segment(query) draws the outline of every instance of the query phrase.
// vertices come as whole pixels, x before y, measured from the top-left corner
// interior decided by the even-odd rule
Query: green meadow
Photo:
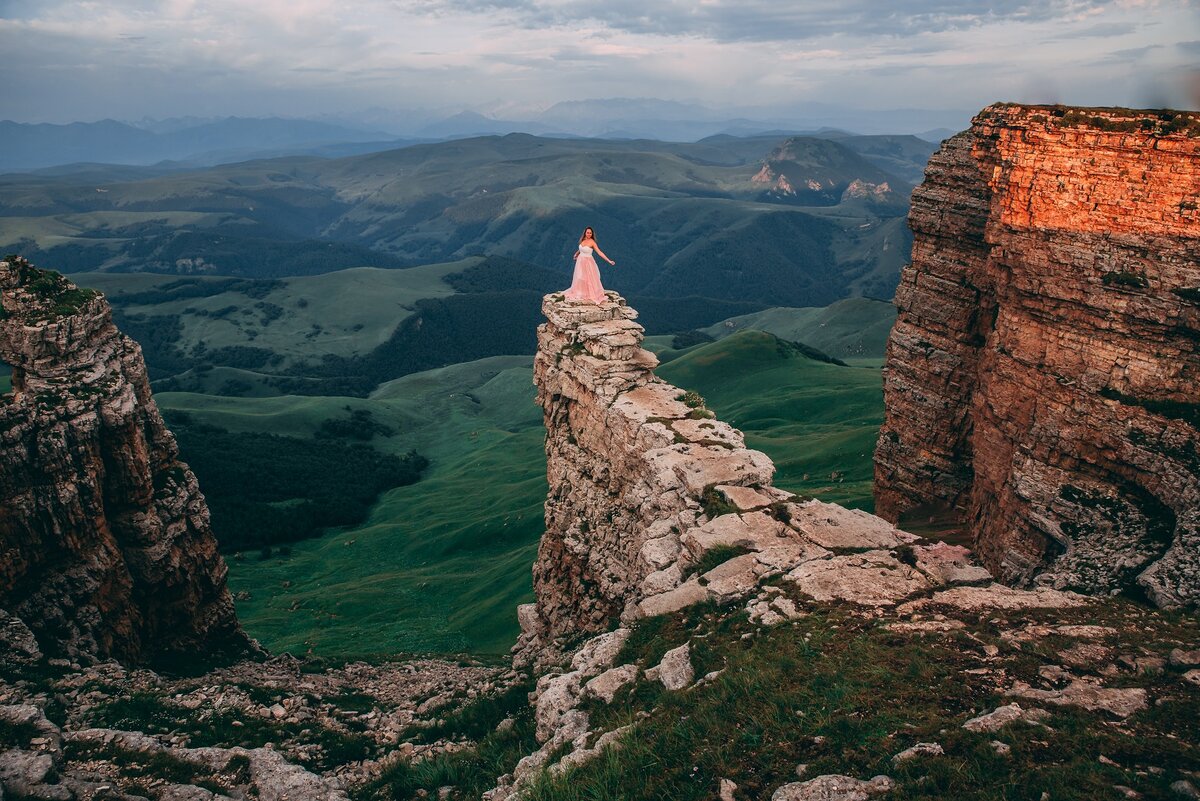
[[[276,368],[327,354],[346,356],[363,353],[388,340],[398,324],[412,313],[416,300],[449,296],[455,292],[442,278],[479,262],[473,258],[449,263],[428,265],[401,270],[359,267],[311,276],[288,277],[255,285],[227,277],[108,273],[83,273],[69,276],[79,284],[100,290],[123,312],[152,318],[165,317],[181,322],[178,347],[187,353],[201,343],[210,350],[227,347],[248,346],[266,349],[283,358]]]
[[[291,545],[290,555],[262,559],[257,552],[232,555],[230,580],[245,627],[270,649],[339,659],[423,652],[497,654],[507,651],[518,635],[514,606],[532,599],[531,568],[543,527],[542,506],[546,491],[542,420],[534,399],[530,357],[496,357],[414,374],[381,385],[369,398],[299,397],[232,398],[189,393],[159,393],[158,400],[165,410],[185,410],[197,419],[231,430],[311,436],[322,420],[360,407],[399,433],[372,441],[374,447],[400,454],[414,447],[432,462],[422,481],[384,493],[364,524]],[[768,453],[778,466],[777,485],[793,491],[859,507],[870,507],[871,453],[883,412],[878,360],[841,367],[809,359],[766,332],[745,331],[686,351],[661,351],[663,379],[702,393],[720,417],[745,431],[749,445]]]
[[[892,302],[862,297],[854,297],[838,301],[826,307],[811,307],[799,308],[777,307],[728,319],[703,329],[704,333],[719,339],[744,330],[763,330],[784,339],[803,343],[840,359],[882,357],[896,313]]]
[[[239,596],[238,612],[249,631],[272,650],[342,657],[418,652],[501,653],[515,640],[515,605],[531,596],[530,570],[542,524],[541,506],[546,490],[540,414],[534,403],[529,357],[497,357],[407,376],[380,387],[370,398],[299,397],[227,398],[188,393],[163,393],[157,397],[164,409],[186,410],[196,418],[233,431],[263,431],[294,436],[310,436],[323,419],[343,413],[345,407],[370,410],[375,419],[399,430],[394,437],[377,439],[373,446],[399,454],[415,448],[432,462],[421,482],[384,493],[363,525],[334,531],[321,538],[292,544],[290,555],[261,559],[257,553],[235,554],[230,558],[232,590]]]
[[[841,366],[810,359],[789,348],[787,343],[767,332],[747,330],[674,356],[670,350],[659,353],[665,364],[656,372],[668,382],[699,392],[719,418],[744,432],[748,446],[765,452],[776,463],[775,485],[790,491],[857,508],[872,509],[873,450],[883,416],[881,359],[858,359]]]

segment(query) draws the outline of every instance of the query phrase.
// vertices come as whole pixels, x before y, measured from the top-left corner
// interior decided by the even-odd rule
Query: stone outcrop
[[[545,505],[546,527],[533,573],[538,605],[521,616],[524,627],[553,637],[605,630],[644,598],[674,590],[682,583],[681,559],[682,535],[710,520],[704,506],[706,493],[715,501],[718,486],[735,486],[755,494],[752,487],[769,485],[774,466],[764,454],[745,448],[740,432],[718,421],[681,390],[654,377],[657,358],[641,347],[642,327],[633,321],[637,314],[612,292],[609,302],[597,305],[568,302],[559,295],[547,295],[542,308],[548,321],[539,327],[534,379],[546,421],[549,494]],[[761,512],[749,525],[765,537],[780,524]],[[786,499],[789,495],[768,489],[759,506]]]
[[[226,584],[227,567],[217,551],[203,495],[152,399],[140,348],[113,325],[109,304],[96,292],[78,289],[61,276],[15,259],[0,263],[0,359],[13,367],[13,392],[0,397],[0,606],[20,620],[48,656],[152,661],[201,656],[214,659],[245,653],[252,645],[239,626]]]
[[[1138,585],[1161,605],[1195,605],[1200,599],[1200,182],[1200,115],[997,105],[982,111],[969,130],[946,141],[929,163],[925,181],[912,197],[913,254],[896,295],[899,316],[889,340],[885,377],[886,418],[876,452],[876,511],[901,526],[934,515],[967,527],[986,566],[1004,581],[1107,594]]]
[[[609,630],[618,622],[673,612],[707,600],[724,606],[749,599],[754,618],[774,623],[799,614],[791,601],[758,592],[763,581],[776,576],[811,600],[880,608],[991,583],[989,572],[971,562],[966,548],[923,542],[875,515],[793,495],[770,485],[775,467],[765,454],[745,448],[742,433],[715,419],[700,397],[654,377],[655,356],[641,348],[642,329],[621,297],[609,292],[609,301],[598,305],[565,301],[561,295],[547,295],[542,306],[548,321],[540,327],[534,377],[545,418],[549,492],[545,506],[546,526],[534,568],[535,602],[519,612],[523,632],[517,657],[537,659],[551,644]],[[1073,604],[1071,595],[1050,592],[1038,602]]]

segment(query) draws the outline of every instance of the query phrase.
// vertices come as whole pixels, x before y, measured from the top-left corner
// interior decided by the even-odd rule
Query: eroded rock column
[[[217,551],[205,502],[152,398],[140,347],[113,326],[110,306],[99,293],[79,289],[59,275],[18,260],[0,263],[0,358],[14,366],[14,393],[0,400],[0,606],[21,619],[49,655],[141,661],[227,657],[247,652],[250,643],[238,624],[226,582],[227,566]]]

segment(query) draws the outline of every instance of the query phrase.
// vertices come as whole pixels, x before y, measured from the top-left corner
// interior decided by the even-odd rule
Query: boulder
[[[660,681],[667,690],[679,690],[688,686],[693,682],[695,674],[690,658],[690,648],[688,644],[683,644],[666,652],[658,665],[646,671],[646,678],[652,681]]]

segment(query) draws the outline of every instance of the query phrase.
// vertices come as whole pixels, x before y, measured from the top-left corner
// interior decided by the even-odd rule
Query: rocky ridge
[[[346,801],[348,788],[364,786],[397,762],[452,753],[461,746],[451,738],[422,736],[454,708],[508,688],[517,675],[500,668],[427,659],[374,665],[356,662],[315,671],[286,654],[263,662],[244,661],[194,677],[168,677],[145,668],[130,669],[110,660],[85,667],[55,659],[34,672],[15,671],[0,660],[0,789],[18,797],[73,800],[154,798],[172,801],[258,798],[297,801]]]
[[[770,486],[774,467],[766,455],[745,448],[742,433],[715,419],[698,398],[653,376],[656,357],[640,348],[641,328],[621,298],[610,292],[607,304],[575,304],[555,295],[546,296],[534,376],[546,420],[549,491],[546,506],[547,527],[534,571],[537,602],[520,609],[523,634],[516,650],[518,663],[534,664],[541,675],[533,693],[539,750],[525,758],[487,798],[517,797],[543,770],[554,776],[587,762],[606,746],[619,747],[625,729],[596,728],[588,710],[611,702],[636,682],[658,682],[669,691],[683,691],[715,678],[720,671],[697,680],[687,643],[667,652],[656,666],[618,661],[634,626],[646,618],[681,612],[696,604],[743,610],[750,624],[767,628],[801,620],[815,608],[847,606],[868,619],[890,620],[896,631],[951,631],[963,625],[929,613],[949,609],[975,615],[984,610],[1072,609],[1085,606],[1085,597],[1053,589],[1017,590],[996,583],[964,547],[923,540],[867,513],[802,498]],[[1106,694],[1100,683],[1071,685],[1065,704],[1102,696],[1101,704],[1127,714],[1145,707],[1144,694]],[[1058,704],[1064,694],[1015,683],[1009,694]],[[571,649],[562,646],[581,630],[600,633]]]
[[[765,454],[745,447],[741,432],[716,419],[698,396],[662,381],[652,374],[657,358],[640,347],[642,332],[634,311],[612,292],[606,304],[580,304],[549,294],[542,305],[548,322],[540,327],[534,377],[545,418],[548,482],[546,525],[534,571],[536,602],[519,610],[523,632],[518,654],[552,645],[556,639],[609,630],[617,623],[668,613],[702,601],[726,603],[752,594],[762,581],[782,575],[814,599],[886,606],[948,586],[991,583],[990,573],[972,562],[966,548],[926,542],[871,514],[801,497],[771,486],[775,466]]]
[[[82,660],[111,657],[131,661],[233,657],[252,650],[238,623],[226,584],[227,570],[209,526],[209,514],[194,475],[183,462],[153,400],[139,346],[113,326],[110,307],[101,294],[77,288],[57,273],[39,270],[18,257],[0,262],[0,358],[13,367],[13,392],[0,398],[0,609],[7,634],[56,656]]]
[[[983,562],[1005,582],[1109,594],[1136,586],[1161,606],[1196,606],[1200,598],[1200,333],[1200,114],[996,105],[982,111],[968,130],[942,143],[912,201],[913,256],[896,293],[899,316],[889,341],[885,375],[886,418],[876,452],[876,509],[893,523],[940,518],[970,529]]]

